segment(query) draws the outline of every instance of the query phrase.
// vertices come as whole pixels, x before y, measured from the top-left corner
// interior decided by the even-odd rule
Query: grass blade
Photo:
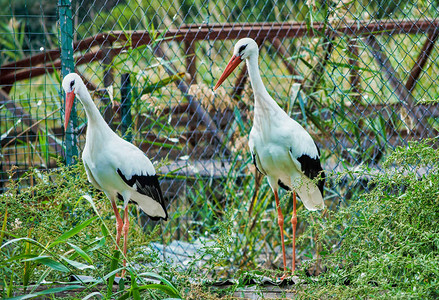
[[[147,284],[149,285],[144,285],[139,287],[138,289],[141,291],[143,290],[154,289],[159,290],[163,292],[169,296],[174,298],[181,299],[181,297],[178,292],[176,293],[174,289],[166,285],[160,284]]]
[[[62,259],[72,266],[80,270],[89,269],[94,269],[96,268],[92,265],[88,265],[72,260],[65,257],[61,256]]]
[[[67,244],[71,246],[76,252],[77,254],[90,264],[93,264],[93,262],[90,256],[83,250],[79,247],[73,244],[68,242]]]
[[[141,299],[140,296],[139,288],[136,281],[136,277],[130,270],[131,278],[131,289],[132,295],[134,300],[139,300]]]
[[[3,222],[1,231],[0,236],[0,245],[4,244],[3,243],[3,240],[6,229],[7,221],[8,211],[6,207],[5,212],[5,213]],[[1,247],[0,249],[1,251]]]
[[[181,297],[180,293],[178,291],[172,283],[163,277],[155,273],[150,272],[146,272],[141,274],[140,275],[140,276],[144,276],[151,277],[157,279],[161,281],[172,290],[173,294],[173,296]]]
[[[31,258],[24,260],[25,262],[28,261],[35,261],[39,263],[43,264],[55,270],[62,272],[69,272],[70,270],[64,265],[59,262],[54,260],[48,256],[40,256],[32,258]]]
[[[7,242],[4,244],[0,246],[0,250],[1,249],[7,246],[7,245],[21,241],[27,241],[42,248],[42,249],[47,250],[43,245],[36,241],[30,238],[24,237],[22,238],[16,238]]]
[[[120,251],[116,249],[114,253],[113,257],[111,261],[110,268],[110,273],[106,276],[111,275],[108,277],[107,294],[107,298],[110,298],[112,294],[112,288],[116,274],[116,269],[118,265],[120,255]]]
[[[23,281],[24,290],[26,293],[26,289],[29,283],[29,281],[30,277],[33,272],[33,268],[31,268],[32,265],[30,261],[26,261],[24,264]],[[25,255],[31,255],[31,243],[27,242],[25,244]],[[28,238],[30,238],[31,232],[31,230],[29,230],[28,234]]]
[[[79,285],[70,285],[72,286],[68,286],[52,288],[45,290],[29,294],[25,295],[23,295],[11,298],[8,298],[8,300],[20,300],[25,299],[32,298],[43,295],[53,294],[62,292],[76,289],[83,288],[83,286]]]

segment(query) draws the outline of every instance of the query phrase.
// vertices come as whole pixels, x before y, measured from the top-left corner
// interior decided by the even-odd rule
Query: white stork
[[[287,190],[293,190],[293,213],[292,217],[293,237],[293,256],[292,271],[295,272],[295,242],[297,218],[296,211],[296,191],[307,210],[316,210],[324,208],[323,191],[325,177],[320,161],[320,151],[309,134],[301,125],[291,118],[279,106],[268,93],[262,81],[259,70],[258,61],[259,52],[257,43],[252,38],[243,38],[236,43],[232,57],[214,88],[215,91],[240,63],[245,59],[254,95],[255,102],[254,113],[254,123],[249,136],[249,146],[254,163],[257,169],[268,178],[269,183],[274,193],[278,215],[278,224],[280,228],[283,255],[284,273],[283,279],[287,270],[283,228],[284,220],[280,205],[277,191],[279,186]],[[317,186],[312,180],[317,177]]]
[[[71,73],[64,77],[62,85],[66,95],[65,107],[65,129],[68,123],[75,96],[76,95],[84,107],[88,120],[85,146],[82,154],[82,158],[88,179],[94,187],[104,192],[111,202],[116,218],[117,232],[116,241],[118,249],[122,231],[124,236],[123,250],[124,258],[124,268],[126,264],[127,241],[129,225],[129,219],[127,206],[130,201],[136,204],[152,219],[157,220],[162,219],[167,220],[168,215],[156,172],[151,162],[139,148],[121,138],[114,132],[110,128],[101,116],[80,76],[75,73]],[[122,220],[116,204],[117,200],[123,201],[124,219]],[[122,275],[126,274],[124,269]]]

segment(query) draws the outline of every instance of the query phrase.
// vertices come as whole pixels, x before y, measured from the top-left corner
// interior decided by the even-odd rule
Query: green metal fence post
[[[127,141],[132,141],[131,125],[132,127],[131,104],[131,91],[130,74],[126,73],[121,75],[121,125],[122,133],[124,137]]]
[[[59,12],[60,34],[61,58],[62,77],[74,71],[73,44],[73,24],[72,15],[71,0],[59,0],[58,3]],[[74,103],[70,117],[70,121],[65,131],[65,145],[66,149],[65,153],[67,165],[75,164],[74,157],[78,155],[77,142],[77,134],[75,130],[77,123],[76,105]]]

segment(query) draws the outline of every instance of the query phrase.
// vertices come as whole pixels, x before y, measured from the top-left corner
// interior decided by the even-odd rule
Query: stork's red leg
[[[285,278],[287,269],[286,266],[286,256],[284,240],[284,232],[283,228],[284,222],[284,218],[281,209],[278,194],[279,193],[275,190],[274,192],[275,196],[276,204],[278,215],[278,223],[280,230],[282,246],[283,258],[284,270],[284,274],[281,279]]]
[[[129,222],[128,207],[126,207],[124,211],[124,217],[123,232],[124,236],[123,253],[124,256],[123,263],[124,268],[126,267],[126,262],[127,244],[128,238]],[[125,269],[122,271],[122,275],[120,276],[124,277],[126,271]]]
[[[293,235],[293,253],[292,270],[293,274],[295,271],[296,253],[295,247],[296,233],[297,218],[296,209],[296,194],[297,193],[293,192],[293,212],[292,219]]]
[[[116,240],[116,249],[118,249],[119,244],[121,236],[123,226],[123,222],[121,217],[120,216],[116,203],[113,201],[111,201],[112,207],[114,211],[116,219],[116,227],[117,231]]]

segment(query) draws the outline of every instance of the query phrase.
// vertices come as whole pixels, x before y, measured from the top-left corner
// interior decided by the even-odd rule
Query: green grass
[[[427,140],[422,142],[410,143],[407,148],[398,148],[385,160],[383,174],[373,175],[369,183],[370,192],[357,194],[349,206],[330,213],[327,219],[320,219],[307,229],[318,236],[323,247],[322,254],[323,260],[322,264],[326,271],[318,277],[308,281],[309,286],[303,294],[304,297],[321,298],[425,298],[431,299],[439,297],[439,225],[437,221],[439,217],[439,151],[432,147],[438,140]],[[351,175],[355,178],[369,173],[366,169]]]
[[[121,271],[121,257],[118,251],[114,252],[114,221],[108,200],[88,184],[81,163],[70,168],[62,167],[46,174],[35,170],[26,175],[34,177],[33,186],[20,189],[20,182],[11,182],[9,191],[0,196],[2,223],[0,257],[0,293],[5,298],[75,289],[79,286],[85,289],[74,296],[82,298],[97,292],[107,299],[121,299],[147,297],[159,299],[165,295],[172,297],[194,297],[192,290],[198,291],[198,299],[232,295],[236,289],[245,285],[249,276],[265,275],[274,278],[282,273],[269,267],[261,267],[258,259],[263,243],[274,248],[278,243],[276,217],[269,188],[263,179],[252,216],[248,215],[242,195],[252,196],[255,189],[253,177],[243,177],[238,189],[234,173],[241,167],[237,164],[220,190],[206,185],[193,190],[201,194],[193,198],[202,200],[183,215],[188,220],[193,219],[201,222],[187,222],[192,241],[201,236],[209,241],[204,248],[204,253],[213,255],[201,269],[195,262],[183,271],[164,262],[157,253],[144,251],[149,242],[172,238],[172,227],[165,227],[160,238],[158,227],[144,234],[138,226],[131,226],[128,259],[128,273],[138,281],[126,281],[116,292],[108,287],[112,285],[100,279],[92,283],[70,282],[61,287],[43,282],[66,281],[73,274],[90,275],[96,278],[112,279],[116,273]],[[439,151],[433,148],[437,140],[410,143],[407,148],[398,148],[386,159],[382,173],[373,173],[367,169],[330,176],[339,185],[348,177],[350,181],[360,180],[360,176],[370,175],[368,192],[353,189],[349,207],[342,205],[337,209],[325,213],[311,212],[299,208],[299,219],[303,223],[297,247],[308,254],[309,260],[302,261],[297,275],[305,281],[294,288],[300,298],[438,298],[439,250],[439,189]],[[237,285],[221,291],[212,289],[206,280],[226,278],[238,278]],[[324,270],[320,275],[310,277],[305,273],[317,265]],[[223,192],[230,196],[225,203],[211,196]],[[148,283],[148,278],[159,279],[163,284]],[[285,195],[282,200],[288,206],[289,195]],[[147,267],[141,262],[147,262],[155,267]],[[140,262],[140,269],[130,267]]]
[[[103,194],[92,189],[87,181],[82,164],[78,164],[69,168],[61,167],[57,170],[45,173],[33,170],[21,179],[26,181],[28,177],[33,176],[33,186],[26,188],[20,188],[20,182],[11,182],[9,191],[0,195],[2,223],[0,259],[0,294],[2,298],[21,299],[21,296],[31,297],[82,288],[83,290],[77,297],[86,297],[92,293],[99,294],[105,298],[125,299],[129,298],[140,299],[140,294],[156,299],[162,299],[164,295],[177,298],[182,298],[174,284],[158,274],[154,268],[135,269],[128,263],[128,273],[131,278],[114,293],[111,283],[116,273],[122,271],[120,251],[114,251],[114,220],[109,202]],[[149,241],[156,239],[157,230],[153,231],[150,236],[146,236],[137,225],[130,232],[130,245],[135,245],[133,251],[139,251]],[[90,284],[80,280],[72,282],[69,279],[71,275],[90,275],[96,280]],[[148,284],[148,277],[161,281],[163,284]],[[152,255],[144,254],[142,260],[153,260]],[[62,287],[52,281],[66,282]]]

